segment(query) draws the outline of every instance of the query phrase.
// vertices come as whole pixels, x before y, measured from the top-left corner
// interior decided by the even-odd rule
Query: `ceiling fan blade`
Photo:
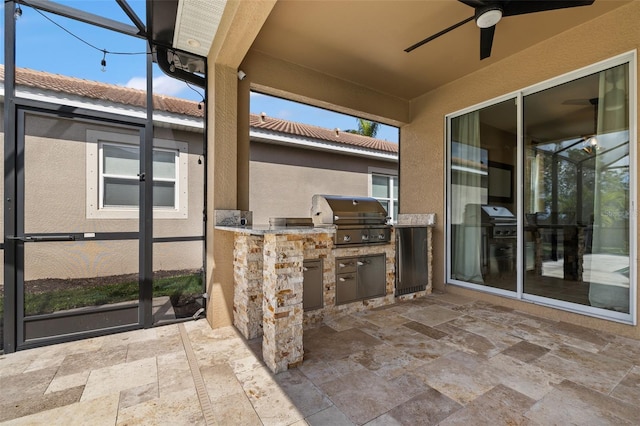
[[[445,34],[474,19],[474,17],[472,16],[449,27],[409,47],[404,50],[407,53]]]
[[[593,4],[595,0],[519,0],[521,1],[514,0],[512,1],[503,3],[502,7],[503,11],[503,16],[511,16],[539,12],[560,9],[583,6],[587,6]]]
[[[460,2],[466,5],[474,8],[479,7],[485,6],[486,4],[486,2],[482,0],[457,0]]]
[[[495,25],[490,27],[481,29],[480,52],[480,60],[485,59],[491,55],[492,46],[495,30]]]
[[[599,98],[595,97],[597,98],[592,98],[586,99],[588,98],[574,99],[569,99],[562,102],[562,105],[580,105],[578,106],[589,105],[594,106],[598,104],[599,102]]]

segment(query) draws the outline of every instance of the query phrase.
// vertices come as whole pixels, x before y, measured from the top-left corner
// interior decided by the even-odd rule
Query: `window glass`
[[[176,152],[171,151],[153,150],[153,173],[154,179],[176,179]]]
[[[139,169],[139,151],[137,147],[129,147],[120,145],[104,144],[103,143],[104,173],[109,175],[132,176],[137,176]]]
[[[385,176],[377,175],[372,175],[372,196],[376,198],[389,198],[389,178]]]
[[[155,207],[169,207],[173,208],[175,205],[175,183],[171,182],[154,182],[153,189],[153,202]]]
[[[372,184],[371,191],[372,197],[376,198],[383,206],[391,220],[393,221],[397,219],[398,211],[397,201],[398,197],[398,177],[394,175],[376,174],[371,174],[371,180]]]
[[[138,200],[139,196],[138,191],[139,184],[138,180],[127,180],[115,178],[105,178],[104,183],[104,206],[108,207],[117,206],[138,206]]]
[[[389,214],[389,202],[384,200],[379,200],[384,209],[388,212],[386,213]]]

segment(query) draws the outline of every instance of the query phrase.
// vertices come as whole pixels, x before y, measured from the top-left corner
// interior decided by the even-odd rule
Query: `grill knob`
[[[381,233],[378,235],[378,239],[381,240],[385,240],[386,237],[384,233]]]
[[[343,238],[344,241],[346,242],[350,242],[351,240],[351,236],[349,235],[345,235]]]
[[[368,241],[369,239],[369,235],[363,234],[361,237],[363,241]]]

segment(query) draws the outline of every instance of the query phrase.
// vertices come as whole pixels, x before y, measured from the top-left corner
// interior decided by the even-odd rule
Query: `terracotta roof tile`
[[[98,82],[23,68],[16,68],[16,85],[69,94],[93,99],[113,102],[136,107],[146,107],[146,91]],[[198,102],[163,95],[154,95],[154,105],[156,110],[196,117],[204,117],[204,111],[197,108]],[[4,81],[4,66],[0,65],[0,81]]]
[[[286,134],[316,139],[349,145],[367,149],[398,154],[398,144],[374,138],[337,130],[311,125],[265,116],[254,114],[250,114],[250,126],[256,128]]]
[[[16,68],[16,85],[68,94],[99,100],[103,100],[136,107],[144,107],[146,103],[146,92],[141,90],[39,71],[23,68]],[[250,126],[255,128],[302,137],[310,138],[367,149],[398,154],[398,144],[378,139],[322,127],[274,118],[266,116],[262,121],[260,115],[250,114]],[[198,102],[162,95],[154,95],[155,110],[197,117],[204,117],[204,110],[198,109]],[[4,81],[4,66],[0,64],[0,81]]]

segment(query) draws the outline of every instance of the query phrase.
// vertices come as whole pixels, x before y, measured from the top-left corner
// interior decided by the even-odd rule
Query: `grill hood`
[[[343,224],[361,225],[374,224],[382,225],[386,223],[387,219],[387,214],[383,206],[374,198],[315,194],[312,199],[311,215],[315,225],[328,224],[334,224],[338,225]]]

